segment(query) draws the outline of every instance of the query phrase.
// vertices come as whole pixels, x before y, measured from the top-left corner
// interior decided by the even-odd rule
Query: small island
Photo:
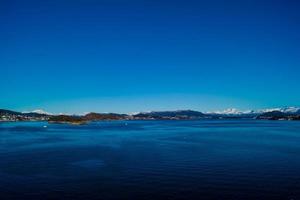
[[[49,123],[66,123],[76,125],[80,125],[88,123],[86,122],[88,121],[83,118],[84,117],[78,116],[74,116],[62,115],[59,115],[55,116],[51,116],[48,120]]]
[[[92,121],[113,120],[123,120],[130,119],[127,117],[129,116],[124,114],[108,113],[89,113],[87,114],[82,116],[74,115],[62,115],[50,116],[48,120],[49,123],[66,123],[70,124],[79,125],[85,124]]]

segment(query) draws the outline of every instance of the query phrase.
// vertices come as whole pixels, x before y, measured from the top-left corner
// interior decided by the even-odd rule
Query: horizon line
[[[89,113],[112,113],[123,114],[132,115],[140,113],[161,112],[168,112],[189,111],[194,111],[201,112],[205,114],[213,113],[218,114],[222,114],[231,112],[232,114],[243,113],[249,113],[254,112],[252,113],[259,112],[265,112],[285,110],[292,109],[296,109],[300,110],[300,106],[277,106],[273,107],[268,107],[256,109],[240,109],[232,107],[229,107],[225,109],[210,111],[200,111],[202,110],[187,108],[189,109],[177,109],[169,110],[171,109],[161,110],[151,110],[143,111],[123,112],[113,112],[93,111],[87,111],[78,113],[62,112],[57,112],[45,111],[48,109],[38,108],[40,109],[26,110],[21,111],[17,109],[4,108],[0,108],[0,109],[13,111],[23,113],[41,113],[51,115],[85,115]]]

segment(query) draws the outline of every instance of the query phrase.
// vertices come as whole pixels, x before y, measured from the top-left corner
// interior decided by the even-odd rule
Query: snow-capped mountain
[[[300,108],[298,107],[286,107],[282,108],[271,108],[267,109],[259,110],[259,113],[263,113],[277,111],[285,113],[296,113],[300,112]]]
[[[277,111],[284,113],[300,113],[300,108],[298,107],[286,107],[282,108],[271,108],[256,110],[250,110],[242,111],[235,108],[232,108],[226,109],[222,111],[207,112],[206,114],[210,114],[227,115],[241,115],[258,114],[266,113],[270,112]]]
[[[251,110],[242,111],[235,108],[228,108],[230,109],[226,109],[222,111],[207,112],[206,114],[211,114],[226,115],[239,115],[248,114],[252,114],[256,113],[255,111]]]
[[[52,113],[47,112],[41,109],[35,109],[37,110],[29,111],[25,111],[21,113],[32,113],[41,114],[48,115],[52,115]]]
[[[243,113],[239,110],[234,108],[228,108],[230,109],[226,109],[222,111],[209,112],[209,114],[239,114]]]

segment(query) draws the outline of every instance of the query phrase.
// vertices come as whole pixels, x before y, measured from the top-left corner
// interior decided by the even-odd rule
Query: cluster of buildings
[[[0,114],[0,121],[4,122],[15,121],[46,121],[50,118],[47,116],[43,116],[31,114],[25,115],[27,114]]]

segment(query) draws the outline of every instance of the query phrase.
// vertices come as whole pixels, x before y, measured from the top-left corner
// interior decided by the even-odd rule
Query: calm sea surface
[[[156,200],[160,199],[239,200],[263,200],[267,199],[294,200],[300,199],[300,122],[286,121],[223,120],[217,121],[202,120],[204,121],[135,121],[97,122],[80,126],[47,124],[43,122],[7,123],[0,123],[0,199],[34,200],[55,199],[81,199],[88,200],[101,199]]]

